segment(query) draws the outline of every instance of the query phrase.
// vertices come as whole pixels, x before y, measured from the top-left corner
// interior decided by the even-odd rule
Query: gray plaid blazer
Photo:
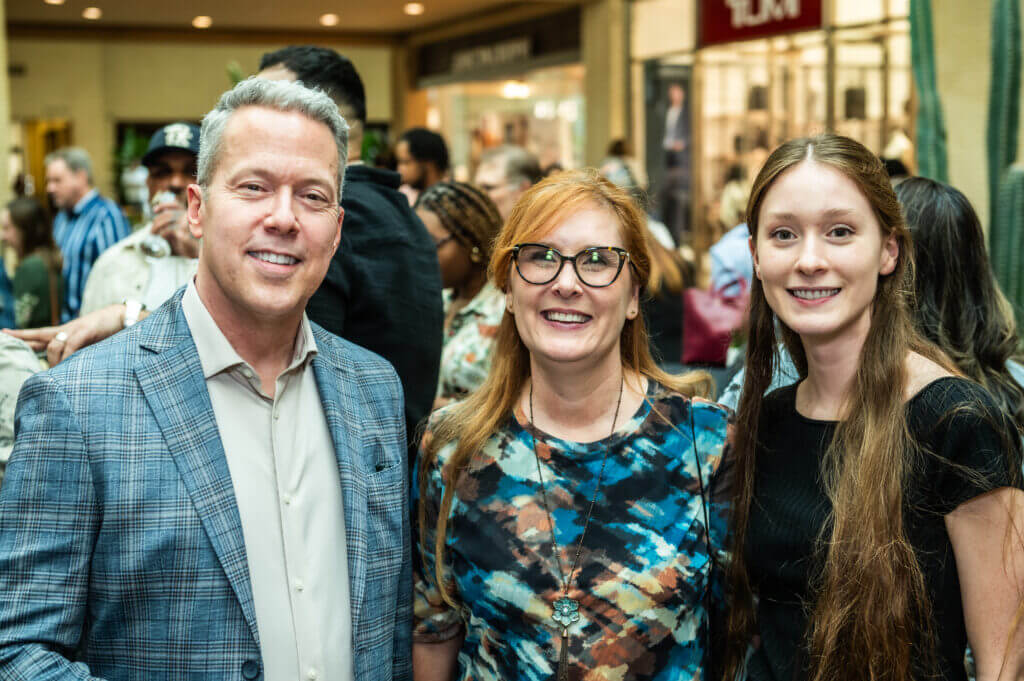
[[[16,443],[0,495],[0,680],[32,679],[187,680],[263,679],[263,669],[246,553],[234,492],[198,355],[180,306],[183,289],[146,320],[28,380],[20,394],[16,420]],[[384,360],[313,325],[319,352],[312,364],[336,450],[347,530],[355,678],[361,681],[411,678],[411,572],[405,428],[401,389],[393,369]]]

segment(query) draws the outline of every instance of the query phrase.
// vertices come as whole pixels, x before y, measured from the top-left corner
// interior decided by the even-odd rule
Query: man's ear
[[[189,225],[189,232],[194,238],[199,239],[203,236],[202,220],[203,196],[202,189],[196,184],[190,184],[187,188],[187,218]]]
[[[341,231],[343,227],[343,220],[345,213],[344,209],[339,204],[338,209],[338,213],[337,224],[338,228],[332,243],[332,255],[337,249],[340,242]]]

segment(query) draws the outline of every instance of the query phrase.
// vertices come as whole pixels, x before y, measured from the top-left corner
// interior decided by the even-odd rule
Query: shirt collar
[[[455,313],[454,317],[459,317],[473,315],[486,317],[490,315],[493,308],[503,308],[505,304],[504,295],[489,280],[474,297],[462,308]]]
[[[197,348],[205,380],[237,365],[252,368],[236,351],[222,332],[198,295],[194,280],[190,280],[182,299],[182,309]],[[303,313],[295,344],[292,361],[285,370],[285,373],[311,360],[318,352],[311,326],[305,313]]]
[[[93,188],[76,203],[70,212],[74,215],[80,214],[88,203],[92,201],[98,194],[98,189]]]

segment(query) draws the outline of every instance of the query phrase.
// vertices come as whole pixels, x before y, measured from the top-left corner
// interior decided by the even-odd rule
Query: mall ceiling
[[[80,29],[129,31],[133,29],[148,31],[270,32],[275,31],[392,36],[441,27],[454,21],[511,9],[544,6],[579,4],[579,0],[535,0],[531,2],[510,2],[506,0],[421,0],[417,4],[404,0],[301,0],[289,2],[284,0],[4,0],[7,21],[12,32],[37,31],[72,31]],[[213,24],[207,29],[193,28],[195,17],[209,17]],[[87,8],[99,8],[101,17],[90,20],[82,15],[90,13]],[[408,4],[420,5],[421,14],[409,13]],[[328,26],[323,25],[325,15],[335,15],[326,19]]]

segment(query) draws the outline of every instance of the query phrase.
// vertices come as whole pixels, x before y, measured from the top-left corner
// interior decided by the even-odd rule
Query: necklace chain
[[[601,488],[606,463],[610,447],[605,447],[597,483],[588,508],[583,528],[579,538],[568,578],[564,575],[555,537],[555,528],[548,501],[542,470],[536,445],[536,437],[531,431],[531,437],[541,490],[542,501],[549,523],[551,542],[551,552],[557,568],[566,599],[577,569],[586,533],[589,526],[596,500]],[[620,380],[620,386],[609,437],[614,434],[623,396],[624,376]],[[533,406],[533,383],[531,379],[529,395],[530,425],[536,429]]]

